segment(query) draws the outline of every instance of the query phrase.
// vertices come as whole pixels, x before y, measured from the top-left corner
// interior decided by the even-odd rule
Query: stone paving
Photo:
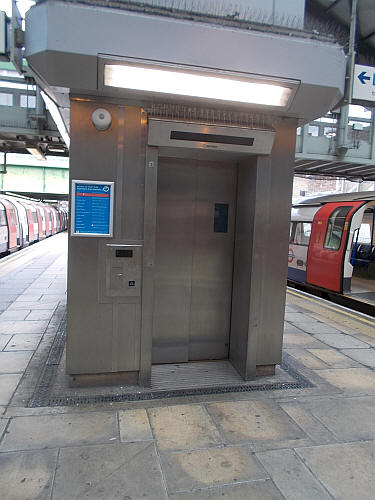
[[[336,307],[322,304],[289,291],[285,322],[284,353],[286,362],[313,383],[312,388],[211,395],[149,401],[66,407],[28,408],[27,404],[40,372],[40,367],[51,345],[65,308],[66,235],[59,235],[39,244],[40,248],[28,262],[7,274],[1,273],[6,264],[0,264],[0,302],[2,311],[0,318],[0,500],[51,499],[55,500],[90,499],[110,500],[163,499],[182,500],[227,498],[236,500],[301,499],[373,499],[375,486],[375,323],[370,318],[348,312],[340,313]]]

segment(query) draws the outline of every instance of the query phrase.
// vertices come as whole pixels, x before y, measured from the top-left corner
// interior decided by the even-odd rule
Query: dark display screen
[[[179,131],[171,131],[170,136],[171,139],[178,140],[204,142],[226,144],[234,145],[253,146],[254,138],[248,137],[243,137],[223,135],[202,133],[198,133]]]
[[[227,233],[228,229],[228,208],[229,208],[228,204],[219,203],[215,203],[214,220],[214,232],[223,233]]]
[[[128,258],[132,258],[133,256],[133,250],[125,249],[116,249],[116,257],[120,257],[121,258],[125,257]]]

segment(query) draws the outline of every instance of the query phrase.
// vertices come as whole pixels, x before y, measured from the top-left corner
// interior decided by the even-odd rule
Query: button
[[[135,287],[136,283],[136,282],[132,280],[128,282],[128,286],[131,287]]]

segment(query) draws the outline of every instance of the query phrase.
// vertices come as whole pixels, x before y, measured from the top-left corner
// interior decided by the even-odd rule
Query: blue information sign
[[[72,203],[72,234],[84,236],[112,236],[112,224],[113,198],[114,182],[105,182],[83,181],[73,180],[72,191],[73,196]]]

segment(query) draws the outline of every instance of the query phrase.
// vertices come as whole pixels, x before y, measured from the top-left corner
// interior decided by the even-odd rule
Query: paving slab
[[[308,368],[313,369],[323,369],[328,367],[328,365],[316,357],[306,349],[298,348],[286,348],[287,352],[298,362]]]
[[[60,302],[15,302],[9,306],[7,310],[27,309],[34,310],[55,310],[59,303]]]
[[[21,352],[6,352],[2,351],[0,354],[0,374],[11,373],[23,373],[29,362],[33,353],[20,351]]]
[[[375,347],[375,337],[370,337],[367,335],[360,333],[356,332],[358,333],[353,334],[354,337],[358,339],[363,341],[368,344],[372,347]]]
[[[31,293],[23,293],[14,301],[17,302],[36,302],[40,300],[41,296],[40,292],[35,294]]]
[[[243,483],[231,486],[222,486],[206,489],[197,489],[192,492],[183,492],[169,495],[169,499],[174,500],[220,500],[224,499],[231,500],[284,500],[283,496],[270,479],[265,479]]]
[[[8,405],[19,382],[23,374],[0,374],[0,405]]]
[[[30,313],[30,309],[21,309],[17,310],[11,310],[5,311],[1,314],[0,318],[0,322],[4,321],[5,320],[24,320],[29,313]]]
[[[205,408],[200,405],[178,405],[149,409],[149,416],[154,435],[160,450],[181,450],[201,448],[219,445],[222,441],[217,429],[213,423]]]
[[[0,418],[0,441],[1,441],[2,436],[8,423],[9,419],[4,418]],[[1,416],[1,411],[0,414]]]
[[[55,312],[52,310],[32,310],[34,311],[29,311],[29,313],[26,318],[26,321],[37,321],[50,320]]]
[[[345,368],[341,369],[335,369],[319,370],[318,374],[330,384],[348,393],[355,394],[375,394],[375,372],[366,368]]]
[[[4,334],[0,334],[0,351],[4,349],[8,343],[9,341],[12,337],[12,335],[8,334],[9,335]]]
[[[330,346],[341,349],[348,348],[370,348],[369,344],[368,344],[349,335],[345,334],[318,334],[314,336],[315,338]]]
[[[58,450],[43,450],[41,451],[32,451],[13,453],[0,453],[0,473],[1,495],[1,500],[30,500],[34,499],[41,500],[46,500],[51,498],[51,489],[55,469]]]
[[[305,323],[300,323],[294,322],[293,324],[299,328],[300,329],[307,333],[316,334],[339,334],[340,330],[324,323],[322,322],[315,321],[310,323],[303,322]]]
[[[375,351],[374,347],[369,349],[347,349],[343,350],[343,353],[353,359],[359,362],[364,365],[374,368],[375,366]]]
[[[276,450],[258,453],[256,455],[278,488],[282,493],[286,499],[295,500],[293,499],[316,500],[332,500],[331,497],[324,488],[303,463],[293,450]]]
[[[322,349],[311,348],[306,350],[323,361],[332,368],[340,368],[359,367],[360,365],[356,362],[347,356],[332,348],[328,348]],[[364,349],[360,351],[366,352]]]
[[[335,499],[346,500],[373,500],[375,488],[374,462],[375,452],[375,442],[363,442],[361,443],[337,444],[308,448],[299,449],[295,452],[302,458],[304,462]]]
[[[284,334],[283,341],[283,346],[288,347],[321,348],[325,347],[324,343],[321,342],[310,334],[304,333],[294,334],[296,333],[288,333]]]
[[[286,321],[295,322],[307,323],[311,321],[316,321],[312,317],[304,312],[286,312],[285,315],[285,319]]]
[[[162,454],[162,467],[165,474],[169,492],[175,492],[197,488],[210,487],[219,485],[267,478],[269,476],[254,456],[249,451],[246,447],[222,447],[220,448],[212,448],[193,451],[175,453],[171,452]]]
[[[145,409],[137,409],[133,410],[119,411],[119,418],[120,440],[123,442],[127,442],[142,441],[153,440],[153,437],[147,413]]]
[[[64,294],[45,294],[40,298],[40,302],[45,303],[54,303],[66,300],[66,295]]]
[[[54,484],[52,500],[76,500],[80,499],[101,500],[133,500],[145,498],[152,500],[166,500],[167,496],[163,482],[155,448],[153,443],[128,443],[118,444],[112,445],[106,445],[68,448],[60,449],[59,461]]]
[[[289,401],[284,403],[280,403],[281,408],[294,420],[297,424],[310,438],[315,444],[323,444],[332,443],[337,441],[335,437],[321,421],[313,415],[309,408],[304,406],[297,402],[290,403]]]
[[[101,443],[115,443],[119,440],[118,437],[115,413],[109,412],[88,412],[80,414],[67,414],[47,416],[17,417],[11,419],[8,429],[9,433],[4,438],[0,446],[0,451],[11,451],[32,449],[53,448],[61,446],[82,445]]]
[[[303,331],[292,324],[291,323],[285,322],[284,325],[284,334],[289,333],[304,333]]]
[[[43,334],[46,329],[48,325],[48,321],[19,321],[15,320],[11,321],[7,320],[5,321],[0,321],[0,334],[21,334],[26,333],[33,334],[31,333],[39,334]]]
[[[43,335],[31,334],[18,334],[12,336],[12,338],[4,349],[5,352],[12,351],[28,351],[26,350],[32,351],[36,349]]]
[[[307,437],[298,426],[282,409],[275,401],[235,401],[233,402],[211,403],[207,406],[226,442],[232,444],[251,443],[254,449],[258,449],[282,446],[282,443],[288,441],[297,441],[302,440]]]
[[[317,401],[305,401],[300,403],[300,406],[307,410],[315,417],[340,441],[375,440],[375,397],[371,396],[367,397],[354,397],[324,399]]]
[[[8,301],[7,302],[3,301],[0,301],[0,312],[2,312],[6,310],[9,306],[12,303]]]

